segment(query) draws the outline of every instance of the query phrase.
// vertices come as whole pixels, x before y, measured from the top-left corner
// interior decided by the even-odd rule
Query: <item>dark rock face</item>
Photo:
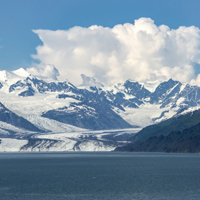
[[[126,81],[124,84],[125,90],[126,93],[129,94],[130,94],[137,97],[139,99],[141,99],[149,97],[151,93],[140,84],[137,82]]]
[[[20,93],[19,96],[24,96],[22,97],[29,96],[34,96],[35,92],[32,88],[33,87],[28,87],[28,89],[23,92]]]
[[[1,103],[0,104],[0,121],[2,121],[17,127],[25,129],[31,131],[41,131],[38,128],[28,121],[22,117],[19,116],[9,110]]]
[[[3,86],[3,85],[0,81],[0,90]]]
[[[157,103],[160,101],[166,100],[165,101],[176,94],[176,92],[179,92],[181,84],[181,83],[177,81],[172,81],[174,80],[170,79],[169,80],[158,85],[158,86],[154,92],[150,95],[151,99],[151,103]]]

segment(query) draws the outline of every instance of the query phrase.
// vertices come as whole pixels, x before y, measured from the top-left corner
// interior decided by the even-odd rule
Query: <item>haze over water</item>
[[[200,154],[177,154],[155,153],[117,153],[113,152],[83,153],[71,152],[73,153],[0,153],[0,199],[7,200],[61,200],[67,199],[74,200],[112,200],[116,199],[125,200],[175,200],[179,199],[184,200],[199,200],[200,194]]]

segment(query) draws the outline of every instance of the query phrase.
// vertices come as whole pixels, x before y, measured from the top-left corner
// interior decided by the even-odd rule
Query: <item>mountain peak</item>
[[[25,69],[21,68],[18,69],[11,72],[15,74],[18,76],[22,77],[26,77],[30,76],[30,72],[29,74]]]
[[[28,72],[22,68],[20,68],[20,69],[12,71],[8,71],[4,70],[0,71],[0,81],[2,82],[15,80],[13,81],[17,80],[15,79],[19,80],[27,77],[31,75]]]

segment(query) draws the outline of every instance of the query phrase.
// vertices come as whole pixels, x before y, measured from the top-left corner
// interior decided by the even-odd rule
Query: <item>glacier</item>
[[[22,68],[11,72],[4,70],[0,72],[0,151],[112,151],[117,147],[125,144],[130,136],[133,135],[144,127],[172,117],[184,110],[186,112],[192,109],[199,109],[200,99],[200,88],[197,86],[192,86],[188,84],[183,84],[178,81],[170,79],[164,82],[151,82],[141,83],[130,80],[108,87],[98,82],[92,77],[81,75],[84,83],[77,87],[68,81],[48,80],[44,78],[32,75]]]

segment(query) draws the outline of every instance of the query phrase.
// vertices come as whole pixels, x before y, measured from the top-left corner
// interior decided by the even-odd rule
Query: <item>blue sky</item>
[[[123,24],[127,22],[134,23],[134,20],[143,17],[149,17],[154,20],[156,25],[164,24],[168,26],[172,29],[176,29],[180,26],[189,26],[193,25],[200,28],[200,11],[199,13],[200,4],[199,0],[129,0],[47,0],[0,0],[0,70],[13,70],[22,67],[27,68],[33,61],[30,55],[36,53],[36,47],[42,43],[36,34],[31,31],[34,29],[65,30],[75,26],[88,27],[92,25],[101,25],[105,27],[112,27],[118,24]]]

